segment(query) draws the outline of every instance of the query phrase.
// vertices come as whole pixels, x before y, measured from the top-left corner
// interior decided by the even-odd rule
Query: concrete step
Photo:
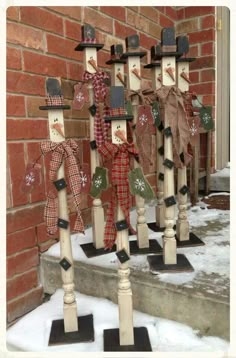
[[[195,329],[199,330],[200,334],[216,336],[229,340],[229,277],[223,270],[222,274],[218,272],[208,272],[206,269],[208,265],[208,256],[213,252],[213,256],[209,260],[215,260],[215,265],[228,265],[228,241],[217,240],[218,233],[228,229],[229,223],[224,220],[222,222],[211,220],[207,226],[201,226],[194,228],[194,233],[204,240],[206,245],[199,248],[192,248],[178,249],[178,253],[185,253],[191,263],[194,263],[194,267],[198,267],[194,274],[190,273],[179,273],[154,275],[150,273],[145,254],[130,258],[130,265],[131,273],[130,277],[133,297],[133,305],[135,309],[156,316],[180,322],[189,325]],[[92,259],[85,258],[74,261],[75,281],[75,290],[88,295],[107,298],[117,304],[117,265],[115,253]],[[44,252],[41,257],[40,274],[45,293],[53,294],[57,288],[62,288],[61,269],[59,263],[59,257],[51,256]],[[73,246],[73,252],[81,250],[77,241]],[[214,248],[216,244],[218,250],[222,250],[222,258]],[[215,237],[209,236],[208,232],[216,235]],[[159,243],[162,235],[158,237]],[[174,283],[178,280],[178,284]]]
[[[223,192],[230,192],[230,168],[225,168],[223,169],[218,171],[210,176],[210,191],[211,191],[218,192],[216,191]],[[200,190],[204,190],[205,186],[205,178],[201,178],[199,181],[199,188]]]

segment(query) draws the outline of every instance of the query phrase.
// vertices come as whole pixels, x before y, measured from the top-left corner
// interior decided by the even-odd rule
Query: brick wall
[[[98,42],[104,43],[104,48],[98,52],[98,66],[104,70],[110,70],[110,66],[104,63],[110,58],[110,45],[124,42],[126,35],[137,33],[140,37],[141,50],[148,50],[160,40],[161,27],[176,26],[179,33],[186,33],[190,35],[191,54],[201,58],[191,68],[191,77],[196,90],[200,91],[204,104],[214,100],[212,83],[213,65],[213,8],[208,6],[204,13],[199,13],[199,7],[194,10],[198,11],[196,19],[192,8],[156,7],[106,7],[102,6],[88,7],[10,7],[7,11],[7,158],[7,281],[8,321],[10,322],[42,303],[43,291],[38,278],[39,255],[58,240],[57,236],[51,238],[47,237],[43,217],[43,213],[48,185],[48,168],[49,158],[41,158],[42,170],[42,179],[40,185],[30,194],[23,193],[19,188],[27,163],[36,159],[40,153],[39,146],[41,141],[49,139],[47,120],[47,111],[40,111],[39,106],[45,102],[45,81],[48,76],[61,77],[63,90],[66,104],[72,104],[74,84],[83,77],[83,53],[73,51],[81,38],[81,24],[88,23],[95,27]],[[88,111],[86,107],[80,111],[72,110],[64,111],[66,136],[77,140],[81,149],[81,161],[89,164],[89,134]],[[91,223],[91,197],[82,195],[82,214],[86,225]],[[148,181],[155,187],[155,164],[147,174]],[[150,83],[150,71],[142,68],[143,83]],[[69,195],[68,202],[72,222],[75,216]],[[102,197],[103,203],[107,202],[109,194],[105,192]],[[143,64],[149,63],[149,55],[141,60]],[[153,137],[152,148],[155,153],[155,141]]]

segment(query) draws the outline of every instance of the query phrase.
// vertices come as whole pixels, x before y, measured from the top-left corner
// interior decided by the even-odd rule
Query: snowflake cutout
[[[81,179],[81,183],[82,187],[85,187],[87,182],[88,182],[88,178],[86,174],[81,171],[80,174]]]
[[[202,119],[205,124],[208,124],[211,118],[211,117],[208,113],[204,113],[202,117]]]
[[[25,176],[25,182],[27,186],[29,186],[33,184],[35,180],[35,176],[33,172],[31,172]]]
[[[76,99],[78,102],[82,102],[84,100],[84,96],[82,92],[80,92],[76,95]]]
[[[144,181],[140,179],[136,179],[134,183],[136,189],[138,189],[142,191],[144,191],[145,187],[145,185]]]
[[[94,184],[96,188],[99,188],[101,186],[102,182],[102,177],[99,175],[95,180]]]
[[[144,114],[143,114],[139,117],[139,121],[140,121],[142,126],[148,121],[148,117]]]
[[[192,136],[196,135],[197,131],[197,128],[194,121],[190,127],[190,133]]]

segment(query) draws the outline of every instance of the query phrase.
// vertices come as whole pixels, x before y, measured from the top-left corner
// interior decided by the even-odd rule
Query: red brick
[[[199,72],[197,71],[193,71],[195,72],[190,72],[189,74],[189,78],[192,84],[193,83],[198,83],[199,81]]]
[[[81,81],[83,76],[84,70],[84,66],[81,64],[79,64],[67,61],[67,79],[69,79]]]
[[[68,40],[70,39],[64,39],[55,35],[47,34],[46,38],[47,40],[47,52],[50,53],[63,57],[69,58],[81,61],[83,60],[83,52],[78,52],[74,50],[77,45],[78,45],[78,41]]]
[[[59,241],[54,239],[49,239],[48,241],[39,245],[39,249],[40,253],[42,253],[46,251],[53,245]]]
[[[164,6],[156,6],[155,8],[160,12],[164,14],[165,14],[165,11],[166,7]]]
[[[183,20],[185,17],[185,8],[179,8],[181,9],[177,9],[176,13],[177,11],[177,17],[178,21]]]
[[[21,63],[21,53],[19,49],[13,48],[12,48],[8,46],[7,49],[7,68],[9,69],[13,69],[20,70],[22,68]]]
[[[146,18],[142,16],[138,15],[132,11],[128,10],[127,11],[127,24],[128,24],[133,27],[143,31],[146,32],[148,32],[149,26],[149,24]]]
[[[19,209],[13,212],[8,212],[7,217],[7,233],[12,233],[16,231],[35,226],[43,222],[44,205],[32,205],[21,209]]]
[[[149,175],[145,176],[151,186],[154,187],[156,184],[156,175],[154,174]]]
[[[111,33],[113,32],[113,21],[112,19],[108,17],[103,15],[97,11],[96,11],[93,9],[88,7],[84,7],[84,23],[89,23],[93,24],[93,26],[102,30],[106,32]]]
[[[47,8],[59,13],[67,17],[78,20],[81,20],[81,7],[79,6],[49,6]]]
[[[66,78],[66,63],[64,60],[53,57],[42,55],[27,51],[23,51],[24,65],[24,70],[28,72],[31,72],[43,75],[62,77]]]
[[[21,191],[20,187],[25,173],[24,148],[24,144],[22,143],[8,143],[8,157],[10,173],[12,188],[12,200],[13,206],[16,206],[26,204],[28,201],[28,195]]]
[[[106,14],[121,21],[125,22],[125,8],[120,6],[101,6],[100,9],[101,12]]]
[[[154,7],[150,6],[140,6],[140,14],[153,21],[156,22],[158,21],[158,13],[156,9]]]
[[[9,257],[7,259],[7,277],[9,278],[17,274],[23,273],[23,272],[27,271],[33,267],[37,266],[39,263],[39,261],[38,248],[36,247],[30,249]]]
[[[32,75],[14,71],[7,71],[7,88],[9,92],[14,92],[39,95],[45,95],[45,87],[44,89],[45,82],[45,78],[41,76]]]
[[[7,95],[7,115],[10,116],[22,117],[25,116],[25,100],[23,96]]]
[[[213,56],[203,56],[205,57],[200,57],[195,60],[194,62],[190,63],[190,70],[193,70],[205,68],[210,68],[214,67],[215,61],[215,57]]]
[[[210,41],[214,41],[215,37],[215,31],[212,29],[207,29],[209,30],[198,31],[200,32],[190,33],[189,36],[189,43],[198,43]]]
[[[25,47],[34,48],[34,49],[43,50],[44,46],[43,45],[43,32],[23,25],[18,23],[8,23],[7,26],[7,42],[8,42],[21,45]]]
[[[89,140],[83,140],[82,144],[83,143],[82,151],[83,155],[83,163],[90,164],[90,147]]]
[[[6,15],[8,19],[14,20],[18,21],[19,19],[19,7],[17,6],[11,6],[7,8],[6,11]]]
[[[185,10],[185,18],[193,17],[197,17],[202,15],[206,15],[212,13],[214,13],[215,9],[215,7],[213,6],[192,6],[190,7],[186,7]]]
[[[37,162],[42,165],[41,166],[40,175],[40,179],[41,179],[39,184],[34,186],[34,187],[30,194],[30,201],[31,203],[45,200],[46,199],[45,194],[44,172],[43,163],[43,158],[41,157]],[[41,153],[40,147],[40,143],[34,142],[30,142],[26,144],[27,152],[27,163],[33,163],[40,157]]]
[[[190,85],[190,90],[195,92],[199,95],[208,94],[214,94],[215,92],[215,88],[214,83],[211,83],[207,82],[209,83],[199,84]]]
[[[158,24],[156,24],[152,22],[150,22],[149,25],[149,34],[156,38],[156,39],[160,40],[161,38],[161,33],[162,27]]]
[[[160,26],[163,27],[172,27],[174,26],[174,22],[170,19],[167,17],[161,14],[160,15]]]
[[[21,275],[19,275],[7,281],[7,300],[10,300],[15,298],[38,286],[38,279],[37,270],[38,269],[34,268],[29,271]]]
[[[15,319],[20,317],[31,311],[37,307],[42,303],[43,299],[43,288],[44,287],[40,286],[30,291],[26,294],[23,296],[17,298],[7,303],[7,321],[10,322],[14,321]]]
[[[201,73],[201,82],[204,82],[215,81],[215,69],[208,69],[206,70],[202,70]]]
[[[38,107],[45,104],[45,97],[41,97],[30,96],[26,96],[26,105],[27,113],[28,117],[37,117],[37,119],[41,117],[48,117],[48,115],[47,111],[38,109],[40,108]]]
[[[157,40],[142,33],[140,33],[140,46],[141,46],[149,50],[150,50],[151,47],[156,45],[157,44]]]
[[[209,55],[213,55],[214,53],[214,42],[207,42],[209,43],[202,44],[201,47],[201,54],[202,56]]]
[[[214,106],[215,104],[215,95],[203,95],[202,97],[202,101],[203,105],[209,105]]]
[[[170,6],[166,6],[165,8],[166,12],[166,15],[171,18],[175,21],[177,21],[177,10],[174,8]]]
[[[190,45],[189,50],[188,56],[191,57],[198,57],[199,55],[199,46],[197,45],[193,45],[195,46],[191,46]]]
[[[110,71],[111,66],[105,63],[110,59],[110,53],[106,52],[102,50],[101,49],[98,53],[97,58],[97,63],[100,64],[100,67],[109,69]]]
[[[35,27],[42,28],[45,32],[45,30],[48,31],[63,35],[63,21],[61,17],[46,10],[42,9],[38,7],[29,7],[25,6],[20,8],[21,20],[21,22]]]
[[[199,30],[198,23],[198,19],[196,18],[192,19],[191,19],[184,21],[178,22],[176,30],[178,34],[179,33],[181,34],[184,33],[188,33],[193,32]]]
[[[50,236],[48,236],[46,228],[46,224],[44,223],[40,223],[42,224],[37,225],[36,230],[37,240],[38,244],[44,243],[45,242],[51,239],[58,239],[58,233],[54,235]]]
[[[136,31],[131,27],[124,25],[119,22],[115,21],[114,27],[115,31],[115,36],[120,37],[122,40],[126,37],[136,33]],[[100,52],[99,50],[98,54]]]
[[[210,16],[206,16],[201,19],[201,28],[204,29],[211,28],[215,28],[215,16],[213,15],[208,15]]]
[[[67,38],[70,38],[76,40],[78,44],[81,40],[81,25],[75,22],[73,22],[69,20],[65,20],[65,34]]]
[[[82,210],[81,214],[83,219],[83,221],[85,226],[87,225],[91,225],[92,221],[91,214],[91,209],[89,208],[90,209]],[[73,220],[74,220],[76,216],[74,213],[72,216],[71,214],[72,223],[71,227],[73,228]]]
[[[15,253],[19,252],[25,249],[30,248],[36,245],[36,239],[35,228],[31,227],[33,228],[28,228],[24,230],[18,231],[11,234],[7,235],[7,255],[11,255]]]
[[[139,12],[139,6],[127,6],[125,7],[133,11],[138,12]]]
[[[12,201],[11,186],[9,170],[9,166],[7,162],[6,173],[6,207],[7,209],[12,207]]]
[[[43,139],[48,137],[48,121],[44,120],[16,119],[8,119],[7,122],[7,138],[8,140],[25,139]]]

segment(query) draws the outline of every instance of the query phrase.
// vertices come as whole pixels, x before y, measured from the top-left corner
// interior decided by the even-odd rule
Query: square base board
[[[93,314],[92,316],[92,314],[84,316],[78,317],[78,325],[79,329],[78,331],[65,333],[64,330],[64,321],[63,319],[59,320],[54,320],[52,323],[48,346],[57,345],[68,344],[84,342],[93,342],[94,340]]]
[[[120,345],[119,338],[119,329],[110,329],[104,330],[104,351],[107,352],[121,351],[126,352],[130,351],[139,352],[148,351],[152,351],[152,349],[149,338],[147,328],[145,327],[135,327],[134,330],[134,345]]]
[[[199,237],[194,234],[195,233],[190,232],[189,235],[189,240],[181,241],[178,239],[177,235],[175,235],[177,248],[191,247],[200,246],[204,246],[205,244]]]
[[[156,222],[150,222],[152,223],[147,223],[147,224],[149,228],[150,229],[155,232],[164,232],[165,228],[165,227],[160,228],[160,227],[156,225]],[[174,225],[173,229],[176,230],[176,225]]]
[[[169,273],[174,272],[172,273],[183,272],[190,272],[194,271],[193,267],[185,256],[185,255],[181,254],[177,254],[177,263],[175,264],[165,264],[163,259],[163,255],[151,255],[147,257],[148,262],[149,264],[150,272],[154,274],[163,273]]]

